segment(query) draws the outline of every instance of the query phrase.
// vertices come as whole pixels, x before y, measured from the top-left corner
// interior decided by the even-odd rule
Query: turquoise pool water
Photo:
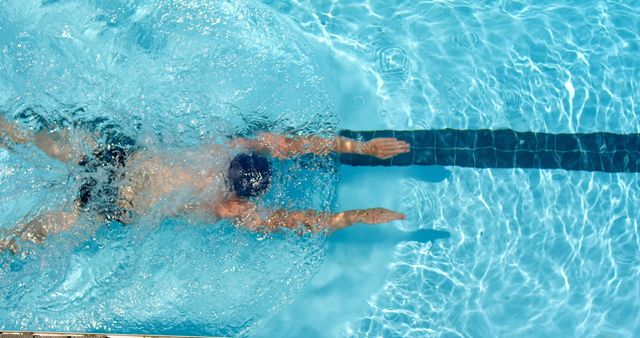
[[[481,169],[450,167],[362,168],[339,166],[330,161],[309,162],[278,163],[279,184],[269,199],[279,205],[337,210],[381,206],[407,213],[409,221],[375,226],[358,225],[327,238],[284,234],[268,238],[237,230],[227,224],[193,224],[180,220],[147,220],[139,226],[102,228],[88,238],[80,231],[56,237],[17,259],[3,256],[0,271],[0,329],[138,332],[269,336],[545,337],[549,336],[634,337],[640,331],[639,182],[636,174],[527,169]],[[339,129],[509,129],[555,133],[599,132],[640,133],[638,114],[640,66],[640,2],[588,1],[500,1],[236,2],[214,1],[10,1],[0,5],[0,107],[3,114],[33,128],[69,124],[100,128],[111,124],[156,143],[190,146],[213,141],[231,133],[267,129],[333,134]],[[77,189],[67,169],[27,147],[11,153],[0,149],[1,225],[6,228],[22,218],[54,206]],[[433,229],[431,242],[397,241],[400,230]]]

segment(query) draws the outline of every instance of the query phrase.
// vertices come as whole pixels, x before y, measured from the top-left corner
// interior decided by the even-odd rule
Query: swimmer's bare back
[[[127,158],[124,178],[119,187],[120,206],[129,210],[138,215],[144,215],[152,211],[163,217],[169,217],[199,212],[204,212],[203,217],[215,217],[214,211],[207,211],[203,206],[209,206],[215,202],[226,198],[228,193],[224,181],[225,169],[228,164],[225,160],[228,156],[222,146],[188,151],[157,151],[139,150]]]

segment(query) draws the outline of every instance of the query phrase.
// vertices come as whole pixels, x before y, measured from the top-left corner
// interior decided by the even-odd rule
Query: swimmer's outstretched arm
[[[252,150],[271,154],[274,158],[285,159],[306,154],[326,155],[333,152],[340,153],[348,153],[368,155],[383,159],[387,159],[395,156],[399,154],[409,152],[410,146],[407,142],[401,141],[395,138],[378,138],[363,142],[344,137],[338,136],[334,138],[327,138],[316,136],[297,136],[291,137],[270,133],[260,133],[256,139],[240,138],[231,141],[231,146],[239,146]]]
[[[292,211],[281,209],[273,211],[261,209],[250,201],[239,199],[231,199],[218,204],[215,208],[215,212],[218,217],[231,219],[236,223],[253,230],[262,230],[273,231],[281,227],[294,229],[303,228],[315,232],[327,229],[331,231],[342,229],[356,223],[375,224],[407,219],[404,214],[382,208],[352,210],[335,213],[320,212],[313,210]]]

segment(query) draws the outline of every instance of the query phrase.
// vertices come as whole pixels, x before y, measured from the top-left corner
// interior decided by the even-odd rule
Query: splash
[[[223,141],[234,134],[250,135],[261,129],[302,133],[334,134],[337,120],[311,51],[289,24],[268,10],[250,2],[202,1],[114,1],[68,0],[32,2],[13,0],[0,4],[0,112],[26,129],[80,128],[92,133],[116,130],[147,145],[188,147]],[[23,248],[30,254],[15,258],[3,256],[0,265],[1,329],[220,335],[242,335],[271,312],[290,301],[316,271],[324,256],[324,241],[322,237],[285,234],[265,236],[243,231],[223,222],[216,224],[196,224],[177,219],[151,220],[123,228],[116,225],[80,230],[52,237],[42,245]],[[28,146],[0,153],[0,174],[3,229],[74,198],[78,190],[71,171]],[[330,208],[336,180],[331,162],[324,159],[307,159],[275,166],[291,166],[305,170],[288,171],[277,178],[269,202],[274,205],[301,207],[325,210]]]

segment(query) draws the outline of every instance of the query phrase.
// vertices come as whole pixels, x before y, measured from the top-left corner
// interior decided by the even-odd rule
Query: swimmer
[[[327,138],[315,136],[287,136],[264,132],[253,138],[236,138],[224,145],[212,145],[186,151],[152,150],[137,146],[132,139],[121,135],[106,138],[107,142],[102,144],[89,134],[70,130],[33,132],[24,130],[0,116],[0,146],[10,148],[15,145],[31,143],[49,156],[76,169],[80,182],[79,193],[70,204],[59,210],[47,212],[24,222],[12,230],[13,238],[0,241],[0,249],[18,252],[17,238],[38,243],[43,241],[48,234],[64,231],[72,227],[84,215],[102,222],[118,221],[126,224],[151,214],[161,217],[192,215],[208,220],[228,219],[239,225],[255,231],[274,231],[281,227],[314,231],[332,231],[344,228],[356,223],[375,224],[407,219],[404,214],[382,208],[351,210],[334,213],[306,210],[267,209],[258,205],[255,200],[266,193],[271,186],[272,172],[270,158],[287,159],[306,154],[325,155],[332,153],[346,153],[361,154],[386,159],[409,151],[409,144],[394,138],[379,138],[364,142],[343,137]],[[88,154],[81,150],[86,147],[95,149]]]

